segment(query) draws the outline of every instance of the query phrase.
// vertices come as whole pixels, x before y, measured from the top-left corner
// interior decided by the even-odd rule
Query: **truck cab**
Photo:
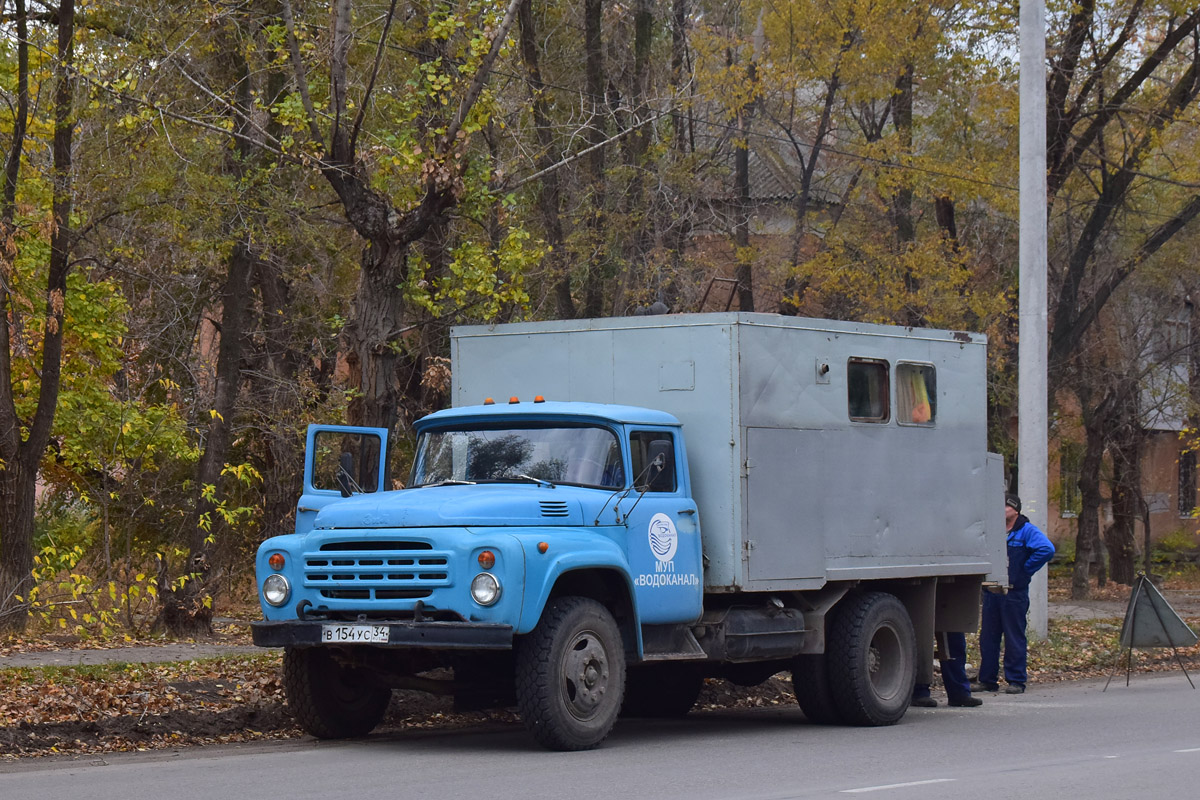
[[[591,600],[590,612],[609,615],[619,640],[597,643],[593,655],[610,671],[623,671],[624,652],[637,661],[643,656],[643,627],[695,623],[703,615],[701,543],[697,507],[691,497],[686,452],[679,420],[663,412],[626,406],[537,400],[522,403],[515,398],[507,403],[448,409],[419,420],[413,468],[405,489],[383,492],[385,430],[315,425],[309,431],[304,493],[297,508],[297,533],[264,541],[256,557],[265,620],[253,626],[256,644],[287,647],[288,672],[312,671],[309,661],[320,660],[324,675],[340,669],[362,673],[371,660],[374,681],[404,686],[405,669],[461,665],[467,652],[512,649],[517,641],[532,634],[558,595]],[[421,659],[396,659],[400,675],[383,665],[387,651],[420,649]],[[325,731],[326,721],[318,719],[310,727]]]

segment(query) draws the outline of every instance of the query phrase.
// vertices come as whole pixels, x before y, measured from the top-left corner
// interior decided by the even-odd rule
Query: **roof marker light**
[[[519,398],[515,396],[513,396],[509,398],[509,404],[519,404]]]
[[[494,398],[488,397],[484,399],[483,405],[491,405],[495,404]]]
[[[545,398],[541,395],[537,395],[534,399],[534,403],[543,403],[545,402]]]

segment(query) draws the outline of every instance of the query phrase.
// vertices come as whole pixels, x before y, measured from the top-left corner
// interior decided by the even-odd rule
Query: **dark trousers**
[[[982,619],[979,639],[980,651],[979,683],[998,684],[1000,649],[1003,638],[1004,652],[1003,660],[1005,680],[1011,685],[1025,686],[1027,679],[1027,642],[1026,631],[1029,602],[1028,590],[1011,590],[1006,594],[983,592]]]
[[[951,701],[970,696],[970,682],[967,677],[965,668],[966,658],[966,643],[965,634],[961,632],[946,632],[945,637],[946,651],[940,661],[941,673],[948,697]]]
[[[949,700],[954,701],[970,696],[970,683],[965,672],[966,652],[966,643],[965,634],[961,632],[948,632],[938,636],[944,636],[946,651],[939,660],[942,679]],[[929,684],[918,684],[914,687],[913,698],[928,697],[930,693]]]

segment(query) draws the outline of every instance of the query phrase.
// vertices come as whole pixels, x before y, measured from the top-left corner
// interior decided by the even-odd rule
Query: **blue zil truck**
[[[460,327],[452,332],[453,407],[418,420],[415,458],[403,489],[390,489],[387,430],[330,425],[310,427],[295,533],[263,541],[255,563],[264,619],[252,626],[256,645],[284,648],[283,673],[288,702],[305,730],[323,739],[365,735],[381,721],[396,688],[453,694],[459,706],[515,705],[534,739],[551,750],[588,750],[605,739],[620,715],[686,715],[708,677],[752,685],[788,671],[804,717],[819,724],[889,725],[903,718],[915,681],[930,681],[938,633],[976,629],[981,586],[1003,578],[1002,461],[986,452],[986,339],[976,334],[732,313]]]

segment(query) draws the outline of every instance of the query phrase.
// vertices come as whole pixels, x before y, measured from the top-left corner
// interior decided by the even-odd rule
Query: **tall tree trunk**
[[[1085,450],[1080,469],[1079,485],[1081,502],[1081,509],[1077,520],[1076,549],[1075,561],[1073,570],[1071,595],[1073,599],[1088,599],[1091,590],[1090,576],[1092,564],[1100,558],[1100,534],[1099,513],[1102,502],[1101,487],[1101,468],[1105,445],[1102,420],[1096,420],[1088,411],[1087,398],[1080,396],[1083,402],[1085,429]]]
[[[399,416],[399,394],[397,380],[398,356],[390,343],[406,319],[402,292],[398,287],[407,281],[409,243],[393,244],[384,235],[365,244],[361,255],[359,282],[352,305],[352,316],[343,331],[347,360],[354,397],[348,405],[347,416],[350,424],[394,429]],[[352,196],[349,203],[342,199],[347,217],[356,228],[374,216],[373,202],[355,203]]]
[[[672,125],[673,130],[672,143],[673,157],[677,165],[683,165],[690,157],[691,106],[684,101],[685,90],[690,84],[690,72],[687,68],[687,40],[688,0],[672,0],[671,11],[671,85],[673,98]],[[669,251],[674,272],[678,274],[683,267],[684,255],[690,238],[693,215],[688,208],[684,207],[662,222],[661,227],[666,230],[665,245]],[[686,206],[693,201],[690,192],[680,192],[675,199],[676,203]]]
[[[257,354],[256,371],[267,379],[253,383],[257,400],[254,405],[266,419],[274,419],[278,409],[291,406],[296,400],[302,364],[308,364],[307,375],[313,386],[324,392],[331,381],[335,357],[309,352],[304,359],[287,336],[283,321],[287,319],[284,311],[289,308],[292,288],[274,259],[263,259],[255,266],[254,275],[261,301],[263,347]],[[296,500],[301,491],[300,454],[303,442],[285,427],[270,426],[264,438],[262,456],[264,538],[293,531]]]
[[[914,66],[909,62],[896,82],[896,92],[893,98],[893,118],[903,155],[911,156],[913,143]],[[893,198],[893,220],[897,242],[897,253],[903,256],[916,242],[916,230],[913,210],[914,192],[905,180]],[[908,298],[903,323],[911,327],[919,327],[925,324],[923,311],[915,302],[920,286],[919,278],[907,267],[904,273],[905,292]]]
[[[4,368],[0,374],[0,630],[20,630],[25,623],[25,605],[16,598],[28,592],[27,580],[32,569],[33,487],[36,476],[25,478],[20,456],[22,444],[20,422],[15,409],[11,383],[12,355],[8,314],[16,312],[8,289],[13,283],[17,253],[16,196],[29,112],[28,22],[25,0],[16,0],[15,17],[17,32],[17,100],[10,143],[5,165],[0,224],[0,292],[0,364]]]
[[[626,136],[625,161],[631,176],[625,192],[623,214],[627,228],[623,258],[623,278],[613,302],[613,315],[621,315],[625,310],[625,298],[635,275],[644,271],[651,246],[651,220],[645,201],[645,159],[650,140],[650,128],[645,123],[651,113],[646,103],[653,31],[653,16],[651,0],[634,0],[634,36],[632,84],[629,101],[634,112],[626,124],[636,127]]]
[[[1135,460],[1140,457],[1139,447],[1133,442],[1125,442],[1110,449],[1113,454],[1113,524],[1105,529],[1104,537],[1109,559],[1109,578],[1118,583],[1132,586],[1136,565],[1135,524],[1141,517],[1140,469],[1136,465]]]
[[[220,521],[213,518],[216,505],[223,498],[222,473],[229,454],[232,426],[242,379],[242,352],[248,323],[253,273],[257,260],[247,240],[235,245],[227,263],[228,272],[221,294],[221,320],[213,402],[204,448],[197,470],[197,481],[200,493],[196,502],[196,523],[189,532],[189,550],[193,563],[210,557],[211,548],[206,541],[208,536],[198,523],[205,518],[215,531]],[[212,501],[204,496],[204,486],[211,486],[216,489]]]
[[[565,320],[576,317],[576,308],[572,298],[563,224],[560,180],[558,170],[550,170],[540,182],[538,209],[542,219],[543,230],[549,250],[546,261],[553,286],[557,316]],[[546,171],[555,163],[554,138],[545,94],[546,88],[541,75],[536,25],[532,9],[532,0],[522,0],[518,13],[521,53],[528,79],[535,134],[538,144],[535,163],[539,171]]]
[[[606,205],[605,147],[599,145],[606,139],[606,110],[605,106],[606,86],[602,37],[602,0],[584,0],[585,86],[591,109],[585,140],[593,149],[587,158],[586,167],[589,196],[584,208],[588,209],[589,253],[585,280],[583,315],[589,318],[600,317],[603,312],[603,294],[609,271],[609,255],[607,251],[605,209]]]
[[[211,579],[222,573],[213,556],[220,550],[215,546],[224,524],[216,510],[224,498],[222,473],[229,454],[232,427],[241,383],[243,343],[248,322],[253,273],[256,260],[246,240],[235,245],[227,263],[227,277],[221,293],[222,310],[213,401],[204,447],[197,469],[197,493],[188,532],[189,559],[182,571],[191,578],[179,588],[160,587],[160,607],[156,627],[162,627],[174,636],[193,636],[211,633],[212,605],[206,601],[213,591]]]
[[[752,210],[749,171],[749,144],[750,120],[754,104],[752,100],[738,110],[737,119],[738,138],[734,146],[735,165],[734,184],[734,235],[737,289],[739,309],[746,312],[754,312],[752,257],[750,251],[750,219]],[[756,68],[752,62],[747,69],[747,78],[752,84],[756,79]]]
[[[682,156],[688,153],[690,107],[686,116],[681,109],[684,86],[690,82],[687,67],[687,40],[688,0],[672,0],[671,25],[671,82],[674,98],[674,109],[672,114],[674,147],[677,154]]]
[[[74,124],[73,92],[75,0],[61,0],[58,13],[57,57],[54,68],[54,129],[52,143],[52,218],[38,402],[26,436],[22,439],[22,420],[17,416],[12,391],[12,354],[7,319],[0,320],[0,345],[0,461],[0,582],[0,631],[22,631],[27,619],[27,604],[15,598],[26,597],[32,584],[35,490],[39,466],[50,438],[60,386],[67,276],[70,268],[71,218],[73,204],[72,147]],[[4,267],[10,269],[17,251],[11,224],[16,215],[9,199],[10,186],[14,196],[23,142],[15,139],[19,129],[23,140],[24,122],[15,127],[5,175],[5,207],[0,214],[4,222]],[[13,300],[8,293],[8,281],[3,281],[3,311],[11,312]]]

